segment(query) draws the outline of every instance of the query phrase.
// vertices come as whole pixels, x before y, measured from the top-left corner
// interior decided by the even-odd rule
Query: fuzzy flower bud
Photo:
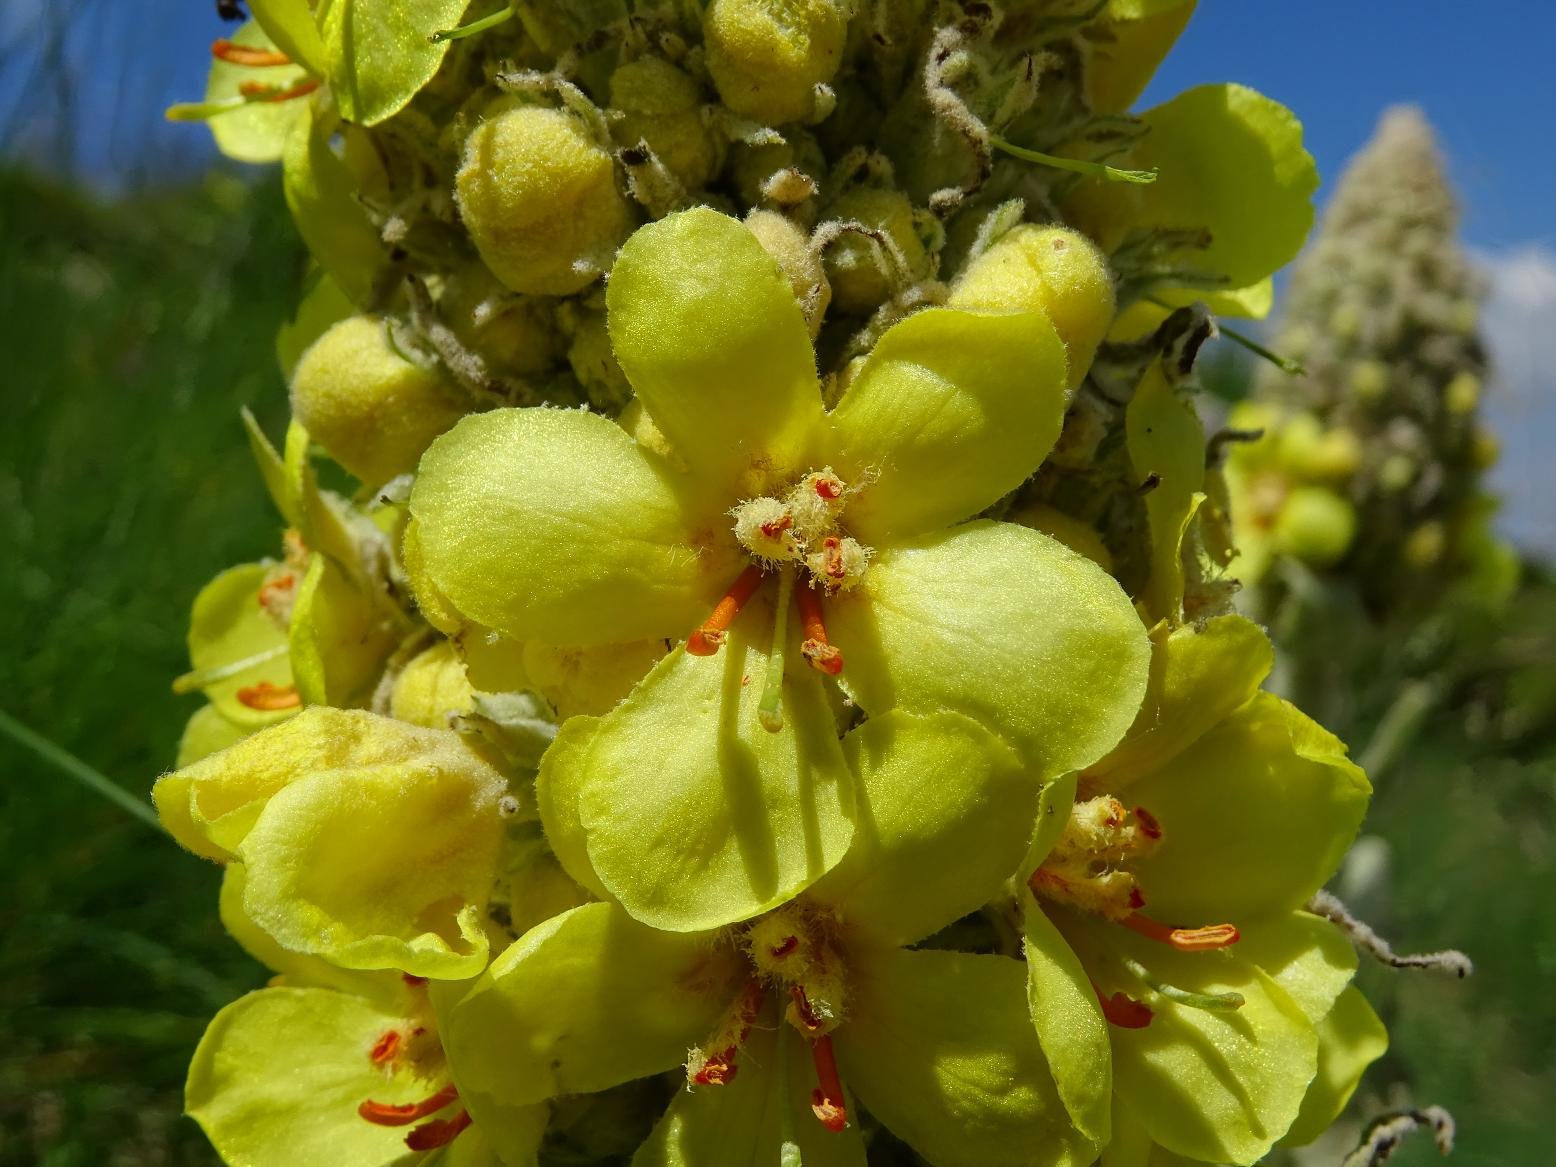
[[[738,114],[772,125],[805,119],[815,110],[816,87],[830,81],[841,63],[847,20],[843,5],[834,0],[715,0],[707,9],[703,26],[708,66],[724,102]]]

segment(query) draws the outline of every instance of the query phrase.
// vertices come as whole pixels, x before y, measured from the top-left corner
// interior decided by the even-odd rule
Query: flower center
[[[850,489],[828,466],[802,476],[783,498],[765,495],[747,499],[732,510],[735,538],[754,560],[740,575],[706,620],[686,640],[687,653],[701,657],[715,654],[726,640],[732,622],[770,574],[778,577],[778,590],[767,680],[760,707],[760,724],[775,733],[783,727],[782,700],[783,659],[791,597],[798,603],[804,638],[800,651],[810,666],[832,677],[843,672],[843,655],[827,636],[822,599],[852,588],[861,580],[873,552],[844,531],[841,521]]]
[[[689,1086],[725,1085],[737,1075],[737,1057],[771,995],[783,1003],[783,1019],[804,1037],[816,1069],[817,1083],[809,1101],[814,1115],[829,1131],[841,1131],[847,1124],[846,1102],[833,1051],[831,1032],[842,1022],[846,993],[844,969],[832,939],[833,921],[798,903],[790,903],[747,924],[739,938],[750,965],[750,976],[705,1044],[689,1050],[686,1070]]]
[[[430,1004],[421,992],[427,981],[407,974],[402,977],[413,995],[414,1008],[404,1025],[383,1031],[366,1051],[370,1063],[391,1077],[403,1071],[423,1080],[436,1081],[446,1075],[446,1059],[431,1016]],[[433,1117],[458,1101],[458,1089],[450,1081],[417,1102],[395,1104],[366,1099],[356,1108],[360,1118],[375,1125],[391,1127],[412,1126],[405,1139],[407,1147],[418,1152],[447,1145],[472,1123],[468,1111],[461,1108],[450,1117],[441,1119]]]
[[[1116,798],[1105,795],[1074,803],[1064,833],[1027,883],[1038,899],[1103,917],[1152,940],[1184,952],[1214,951],[1234,944],[1241,938],[1237,926],[1227,923],[1185,928],[1164,924],[1142,913],[1147,900],[1130,865],[1155,850],[1164,835],[1159,822],[1143,807],[1127,808]],[[1157,980],[1139,963],[1126,958],[1122,962],[1126,971],[1154,992],[1176,1003],[1207,1009],[1235,1009],[1244,1002],[1238,994],[1195,994]],[[1107,1021],[1121,1028],[1141,1028],[1151,1023],[1152,1009],[1122,991],[1107,995],[1093,980],[1093,987]]]

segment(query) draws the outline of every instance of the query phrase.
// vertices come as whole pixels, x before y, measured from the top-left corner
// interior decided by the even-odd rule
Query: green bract
[[[867,712],[953,708],[969,712],[1019,748],[1037,783],[1096,760],[1121,734],[1140,700],[1147,657],[1144,636],[1122,592],[1091,562],[1028,528],[967,520],[1025,479],[1054,440],[1066,401],[1063,347],[1039,315],[927,309],[886,332],[832,413],[823,412],[804,316],[779,268],[741,224],[708,210],[692,210],[639,230],[617,259],[610,285],[610,330],[617,357],[669,449],[662,458],[607,421],[584,413],[539,409],[497,411],[466,419],[427,452],[410,501],[425,581],[462,617],[516,639],[568,645],[689,636],[744,568],[803,574],[843,662],[842,687]],[[549,779],[575,790],[589,862],[612,895],[644,922],[687,931],[733,922],[774,907],[826,873],[847,847],[853,823],[851,779],[841,760],[820,670],[803,667],[811,632],[795,626],[775,648],[772,629],[788,618],[760,593],[718,657],[673,651],[628,699],[550,767]],[[814,492],[763,519],[786,532],[812,526],[809,543],[769,546],[730,520],[731,509],[797,490]],[[782,727],[761,728],[758,705],[775,668],[782,668]],[[831,539],[840,562],[814,566]]]

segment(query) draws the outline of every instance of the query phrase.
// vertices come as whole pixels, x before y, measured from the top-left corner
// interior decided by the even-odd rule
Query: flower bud
[[[625,149],[645,140],[657,158],[689,191],[698,190],[708,182],[721,161],[718,142],[705,123],[701,112],[705,97],[694,79],[662,58],[647,56],[620,66],[611,76],[609,86],[611,107],[624,115],[611,127],[616,142]]]
[[[551,369],[562,355],[551,302],[538,298],[515,296],[492,277],[483,264],[473,264],[448,279],[438,303],[441,316],[462,342],[485,358],[496,371],[521,377],[539,375]]]
[[[844,6],[836,0],[713,0],[705,13],[703,26],[708,68],[724,102],[736,113],[770,125],[805,119],[814,112],[816,87],[829,81],[840,66],[846,36],[847,20]]]
[[[858,186],[844,192],[827,208],[826,219],[858,222],[882,232],[895,246],[906,263],[906,272],[896,272],[894,261],[880,242],[854,232],[844,234],[826,251],[825,270],[832,289],[833,303],[843,313],[866,316],[900,289],[898,284],[902,279],[915,280],[927,275],[928,257],[915,228],[912,203],[900,192],[887,188]]]
[[[1021,223],[970,264],[955,287],[950,303],[952,307],[1036,311],[1046,316],[1065,345],[1069,361],[1069,386],[1073,389],[1082,382],[1113,319],[1115,304],[1113,281],[1103,254],[1084,236],[1068,228]]]
[[[467,711],[473,702],[473,693],[452,641],[442,640],[408,662],[395,681],[390,697],[390,713],[396,719],[429,728],[443,729],[448,727],[450,715]]]
[[[1462,371],[1453,377],[1445,388],[1443,394],[1444,405],[1450,413],[1460,415],[1470,414],[1476,407],[1480,394],[1480,381],[1472,372]]]
[[[631,387],[617,361],[611,346],[603,313],[587,307],[570,305],[564,315],[571,333],[567,356],[570,367],[592,405],[607,413],[615,413],[634,399]]]
[[[1366,359],[1353,364],[1349,374],[1349,387],[1358,400],[1368,403],[1378,402],[1387,393],[1389,381],[1389,370],[1382,362],[1372,359]]]
[[[396,476],[414,470],[421,455],[434,438],[452,426],[465,412],[454,388],[435,371],[405,359],[390,343],[387,320],[373,316],[355,316],[335,323],[301,355],[293,375],[291,397],[293,413],[308,432],[342,466],[369,485],[378,486]]]
[[[566,295],[580,290],[603,273],[632,226],[631,207],[618,187],[612,156],[590,137],[582,123],[571,114],[538,106],[524,105],[502,109],[476,127],[467,139],[456,179],[456,194],[461,214],[479,253],[498,279],[515,291],[548,295]]]
[[[1329,567],[1339,562],[1349,549],[1356,533],[1356,514],[1351,504],[1327,488],[1316,486],[1298,486],[1290,492],[1275,524],[1273,534],[1276,545],[1281,552],[1317,568]]]
[[[1410,532],[1404,543],[1403,552],[1406,563],[1414,568],[1423,570],[1437,566],[1442,560],[1447,547],[1447,532],[1443,523],[1435,519],[1420,524]]]
[[[744,221],[746,226],[777,263],[805,314],[812,338],[818,333],[832,294],[823,265],[805,232],[786,216],[772,211],[752,210]]]

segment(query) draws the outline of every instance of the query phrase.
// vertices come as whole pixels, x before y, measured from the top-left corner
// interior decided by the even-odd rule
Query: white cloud
[[[1504,498],[1503,529],[1528,550],[1556,556],[1556,252],[1543,243],[1533,243],[1479,258],[1491,284],[1482,324],[1494,367],[1485,403],[1486,419],[1502,443],[1502,458],[1492,474],[1493,488]]]

